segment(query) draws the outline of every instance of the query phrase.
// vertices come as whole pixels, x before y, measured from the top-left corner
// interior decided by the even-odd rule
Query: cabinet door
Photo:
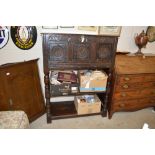
[[[11,67],[7,69],[6,69],[5,73],[6,71],[7,88],[9,96],[9,101],[11,105],[11,109],[16,110],[21,110],[25,111],[28,116],[29,119],[32,120],[39,115],[44,112],[44,103],[41,91],[36,65],[37,64],[31,63],[24,63],[26,64],[16,65],[16,67]]]

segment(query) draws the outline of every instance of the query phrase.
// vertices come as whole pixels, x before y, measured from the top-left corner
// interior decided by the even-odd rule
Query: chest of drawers
[[[117,55],[116,58],[115,67],[115,71],[113,75],[113,91],[111,100],[112,100],[110,105],[109,103],[109,118],[111,118],[114,112],[123,111],[134,111],[142,109],[148,107],[154,107],[155,105],[155,57],[153,56],[149,56],[145,57],[137,56]]]

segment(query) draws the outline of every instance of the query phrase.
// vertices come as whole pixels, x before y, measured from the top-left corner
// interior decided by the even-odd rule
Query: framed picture
[[[100,35],[113,36],[120,36],[121,30],[122,27],[120,26],[99,26],[99,29],[98,34]]]
[[[58,26],[42,26],[43,29],[58,29]]]
[[[78,26],[78,28],[79,30],[92,31],[96,32],[98,29],[98,27],[96,26]]]
[[[74,26],[60,26],[60,28],[74,28]]]

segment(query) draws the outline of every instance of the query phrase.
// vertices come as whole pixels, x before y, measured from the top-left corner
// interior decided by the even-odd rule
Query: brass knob
[[[6,75],[9,76],[10,74],[10,72],[7,72]]]
[[[123,78],[127,81],[129,81],[131,79],[128,77]]]
[[[127,89],[129,87],[126,83],[124,86],[123,84],[123,88]]]
[[[124,93],[122,93],[121,96],[124,97],[127,95]]]

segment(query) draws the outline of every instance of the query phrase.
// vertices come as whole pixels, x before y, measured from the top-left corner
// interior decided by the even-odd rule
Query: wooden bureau
[[[140,56],[116,55],[115,67],[115,71],[112,78],[113,78],[113,84],[112,82],[113,88],[113,92],[111,96],[111,104],[109,104],[108,110],[109,114],[109,118],[111,118],[114,112],[123,111],[134,111],[142,109],[148,107],[155,107],[155,56],[144,56],[146,57]]]

